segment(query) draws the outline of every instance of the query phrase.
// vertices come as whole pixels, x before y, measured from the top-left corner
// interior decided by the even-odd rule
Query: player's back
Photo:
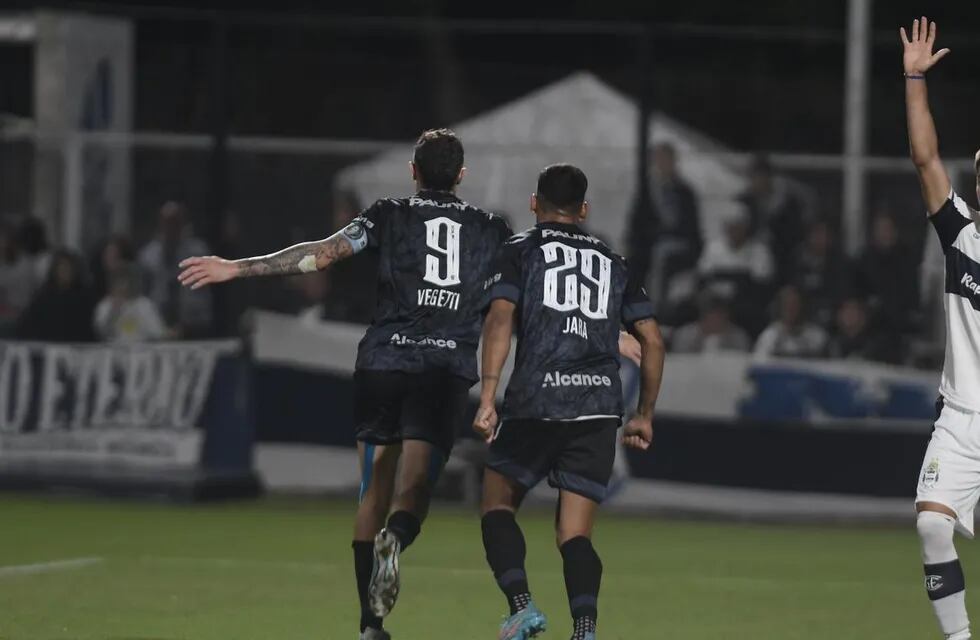
[[[511,231],[503,219],[466,203],[449,192],[424,190],[412,197],[380,200],[357,219],[364,229],[369,247],[375,247],[379,253],[378,302],[374,320],[359,347],[357,368],[419,372],[434,368],[444,368],[471,381],[476,379],[476,351],[479,340],[484,283],[497,248]]]
[[[494,285],[504,287],[511,283],[518,289],[518,345],[514,372],[507,390],[504,411],[505,418],[527,418],[563,420],[622,415],[622,402],[619,376],[618,341],[628,286],[628,274],[625,261],[599,240],[572,224],[546,222],[513,237],[502,247],[500,283]]]

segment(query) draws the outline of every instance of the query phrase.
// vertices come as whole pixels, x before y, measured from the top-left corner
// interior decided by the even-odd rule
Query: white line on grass
[[[103,562],[105,558],[99,557],[82,557],[76,558],[19,565],[0,566],[0,577],[5,577],[21,575],[30,575],[83,568]]]

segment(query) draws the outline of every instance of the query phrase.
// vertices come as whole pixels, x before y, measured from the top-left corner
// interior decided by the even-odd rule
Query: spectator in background
[[[321,311],[320,320],[333,320],[369,324],[373,318],[376,296],[378,264],[378,253],[373,251],[363,251],[337,264],[324,273],[325,277],[321,303],[318,307]],[[342,229],[360,213],[361,207],[358,197],[353,191],[341,190],[334,194],[331,216],[329,220],[330,228]]]
[[[803,245],[794,257],[794,264],[788,279],[789,283],[797,287],[813,313],[815,321],[824,326],[830,326],[833,322],[834,316],[838,303],[844,296],[848,280],[847,260],[835,245],[834,236],[828,223],[824,221],[817,221],[810,225]]]
[[[115,235],[108,239],[93,255],[91,261],[91,269],[94,291],[97,299],[101,299],[109,294],[111,274],[133,263],[136,257],[134,247],[127,237],[120,235]]]
[[[98,337],[108,342],[135,342],[162,339],[165,335],[166,329],[159,313],[151,300],[141,293],[142,277],[138,266],[123,263],[109,274],[109,292],[97,305],[94,315],[94,328]]]
[[[855,359],[896,364],[903,361],[901,339],[897,334],[886,331],[876,331],[872,329],[865,303],[860,298],[848,298],[842,302],[837,312],[835,331],[830,343],[829,356],[836,359]]]
[[[193,290],[181,286],[177,278],[180,262],[187,258],[210,253],[204,241],[194,236],[187,221],[187,210],[183,204],[171,201],[164,204],[160,210],[157,236],[139,252],[138,261],[148,281],[148,295],[161,312],[170,333],[177,337],[193,338],[210,335],[212,327],[212,313],[211,294],[207,289]]]
[[[49,274],[52,255],[48,241],[46,225],[38,218],[29,218],[23,222],[19,230],[19,243],[23,256],[32,264],[33,281],[38,284],[45,282]]]
[[[319,271],[296,276],[293,280],[296,288],[302,295],[307,306],[299,311],[298,316],[305,323],[314,323],[329,319],[336,319],[331,317],[331,311],[326,308],[325,301],[330,289],[330,282],[327,271]]]
[[[698,199],[694,191],[679,173],[675,148],[670,142],[662,142],[653,146],[650,159],[651,169],[650,192],[652,208],[648,211],[638,204],[634,209],[630,222],[630,235],[628,242],[631,266],[648,286],[651,298],[655,303],[664,301],[668,284],[676,274],[695,267],[701,254],[703,243]]]
[[[743,208],[729,213],[723,223],[723,236],[710,241],[701,257],[698,267],[702,288],[732,301],[732,310],[735,321],[755,335],[765,323],[765,309],[773,276],[772,257],[764,242],[751,234],[751,226],[748,214]]]
[[[820,326],[808,321],[804,312],[803,300],[798,289],[792,286],[786,286],[780,290],[776,301],[777,307],[776,319],[762,332],[755,345],[754,354],[759,357],[814,358],[825,357],[827,349],[827,334]]]
[[[779,274],[789,273],[794,257],[804,238],[806,227],[805,203],[802,197],[791,189],[789,183],[783,178],[775,175],[767,157],[759,155],[752,161],[749,173],[749,189],[738,198],[748,207],[753,231],[759,232],[766,235]]]
[[[0,336],[7,336],[12,333],[21,314],[29,303],[35,286],[33,267],[30,261],[23,257],[13,228],[5,224],[0,224]]]
[[[246,281],[232,281],[221,287],[215,288],[212,292],[212,300],[214,312],[214,326],[219,336],[240,335],[242,330],[242,319],[250,305],[250,297],[254,283]],[[229,210],[225,212],[220,222],[219,231],[214,249],[216,254],[233,260],[247,255],[245,245],[245,234],[240,216],[237,212]]]
[[[46,281],[37,291],[18,324],[17,336],[22,339],[58,342],[88,342],[94,339],[92,320],[95,303],[91,289],[85,281],[82,258],[66,250],[57,250],[51,256],[49,272]]]
[[[871,313],[875,325],[887,330],[903,333],[914,329],[918,321],[918,267],[914,252],[900,242],[895,221],[888,211],[881,209],[873,217],[870,242],[858,259],[855,270],[855,281],[857,292],[869,299]]]
[[[708,294],[702,297],[700,308],[700,316],[698,320],[681,327],[674,332],[671,341],[671,351],[677,353],[707,353],[723,351],[748,352],[751,348],[750,338],[744,330],[732,323],[728,301],[720,297]]]

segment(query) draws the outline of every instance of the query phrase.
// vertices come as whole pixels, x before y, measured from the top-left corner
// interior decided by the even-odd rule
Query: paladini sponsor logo
[[[390,339],[391,344],[402,346],[431,346],[439,348],[456,349],[457,345],[456,341],[451,339],[439,339],[430,337],[412,338],[396,333]]]
[[[567,239],[585,241],[594,244],[600,244],[601,240],[589,235],[572,233],[560,230],[546,228],[542,230],[542,238],[554,237],[558,237]]]
[[[612,381],[609,376],[593,374],[565,374],[555,371],[546,374],[541,388],[554,387],[580,387],[599,386],[612,387]]]
[[[409,205],[416,207],[423,207],[423,206],[439,208],[450,208],[462,211],[471,208],[468,203],[460,201],[448,201],[442,202],[430,199],[421,198],[416,196],[409,198]]]

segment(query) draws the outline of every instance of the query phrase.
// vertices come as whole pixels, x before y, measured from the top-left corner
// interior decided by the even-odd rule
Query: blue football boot
[[[509,617],[502,623],[498,637],[499,640],[527,640],[546,630],[547,624],[545,616],[532,602],[524,609]]]

